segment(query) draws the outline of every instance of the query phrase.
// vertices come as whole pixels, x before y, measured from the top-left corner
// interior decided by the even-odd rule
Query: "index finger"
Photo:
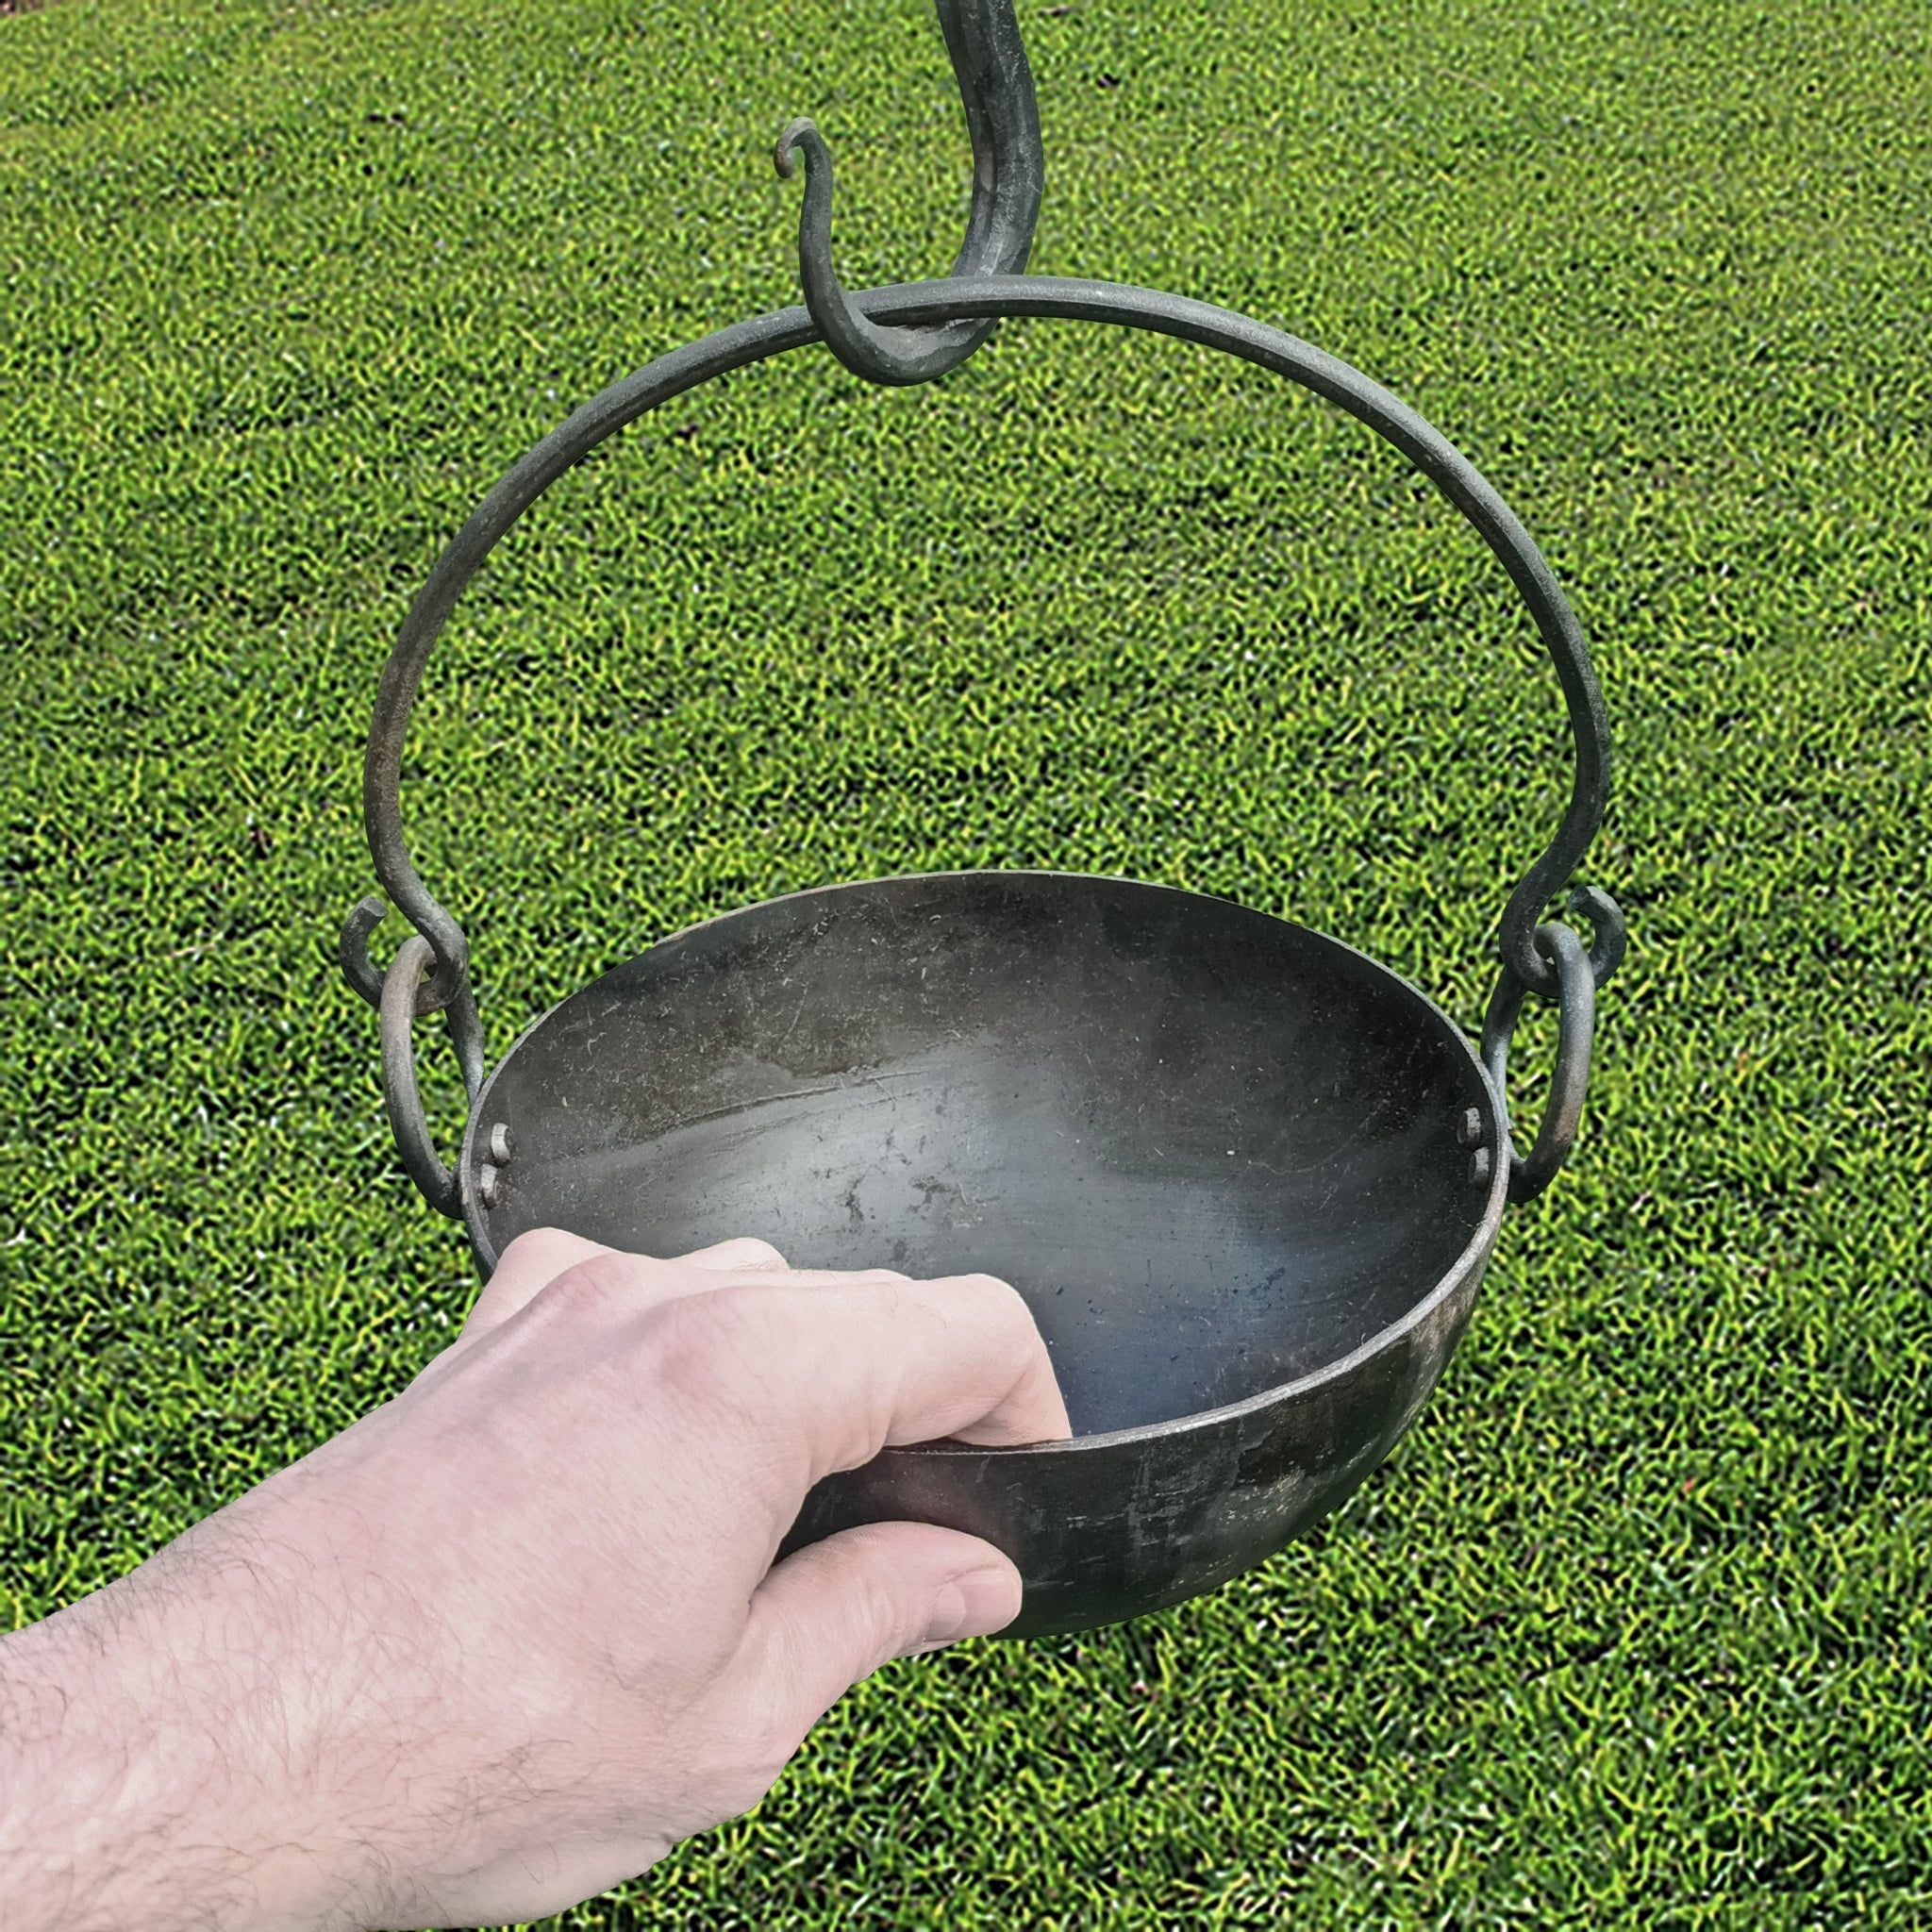
[[[805,1491],[826,1474],[862,1465],[886,1446],[951,1439],[992,1447],[1068,1439],[1072,1430],[1046,1346],[1024,1300],[1012,1287],[985,1274],[916,1281],[882,1274],[819,1276],[806,1284],[782,1276],[726,1278],[716,1291],[657,1310],[673,1358],[658,1360],[665,1381],[715,1414],[718,1408],[756,1420],[762,1441],[779,1450],[781,1503],[795,1507]]]
[[[473,1305],[458,1341],[470,1342],[504,1324],[561,1274],[594,1258],[623,1252],[556,1227],[540,1227],[518,1236],[506,1247],[497,1267]],[[701,1269],[711,1273],[790,1272],[784,1257],[766,1241],[741,1237],[665,1259],[658,1267]],[[648,1263],[656,1257],[629,1257]]]

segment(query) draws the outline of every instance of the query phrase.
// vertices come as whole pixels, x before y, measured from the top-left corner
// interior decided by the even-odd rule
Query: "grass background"
[[[1932,1923],[1932,1230],[1927,567],[1932,520],[1932,17],[1916,5],[1303,0],[1019,0],[1041,92],[1050,180],[1034,268],[1163,286],[1258,314],[1356,361],[1447,429],[1526,517],[1591,631],[1622,760],[1610,819],[1588,869],[1630,912],[1632,954],[1604,1000],[1586,1140],[1550,1197],[1510,1216],[1470,1336],[1426,1416],[1380,1474],[1315,1535],[1207,1601],[1080,1640],[975,1647],[888,1669],[832,1715],[762,1808],[558,1925],[1915,1925]],[[687,339],[794,298],[794,200],[768,161],[781,122],[816,113],[841,159],[840,261],[855,284],[940,272],[958,245],[967,154],[941,41],[920,2],[67,0],[0,25],[0,1591],[14,1624],[73,1600],[395,1390],[459,1322],[474,1285],[458,1233],[416,1202],[386,1141],[374,1023],[331,965],[340,918],[371,879],[356,803],[361,736],[386,644],[438,548],[508,462],[595,388]],[[1113,869],[1230,895],[1362,942],[1474,1024],[1502,900],[1557,815],[1569,771],[1556,687],[1495,564],[1394,457],[1323,407],[1186,347],[1046,323],[1018,325],[937,390],[871,391],[813,351],[700,391],[630,429],[538,507],[461,608],[428,677],[405,796],[418,862],[470,930],[493,1052],[531,1016],[670,928],[778,891],[929,865]],[[425,1074],[448,1145],[459,1096],[435,1036]],[[1529,1109],[1553,1037],[1540,1020],[1518,1054]]]

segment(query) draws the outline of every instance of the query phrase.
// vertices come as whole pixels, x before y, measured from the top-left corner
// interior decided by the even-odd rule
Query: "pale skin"
[[[1069,1425],[1042,1341],[1015,1291],[986,1275],[917,1283],[898,1274],[795,1272],[761,1241],[735,1241],[671,1261],[630,1256],[544,1229],[512,1242],[457,1340],[396,1397],[193,1528],[120,1581],[0,1642],[0,1932],[337,1932],[504,1923],[549,1914],[643,1871],[678,1840],[745,1810],[764,1794],[811,1726],[844,1690],[890,1658],[1003,1627],[1019,1612],[1022,1584],[1008,1560],[985,1541],[926,1524],[887,1524],[844,1533],[773,1564],[808,1486],[892,1444],[949,1437],[995,1445],[1064,1438]]]

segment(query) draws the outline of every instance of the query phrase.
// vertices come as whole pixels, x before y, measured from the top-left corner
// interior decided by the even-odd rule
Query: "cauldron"
[[[1025,1296],[1051,1352],[1076,1433],[1069,1441],[1003,1449],[941,1442],[894,1449],[814,1489],[784,1548],[874,1519],[920,1519],[984,1536],[1014,1558],[1026,1588],[1014,1636],[1090,1628],[1191,1598],[1263,1559],[1350,1494],[1416,1416],[1459,1338],[1507,1203],[1539,1193],[1567,1156],[1581,1114],[1596,990],[1622,957],[1623,920],[1601,891],[1572,893],[1595,940],[1541,917],[1591,841],[1608,790],[1607,725],[1580,627],[1521,523],[1442,436],[1368,378],[1291,336],[1205,304],[1131,287],[1009,274],[1014,249],[941,281],[847,292],[806,240],[808,306],[757,318],[671,354],[596,396],[513,467],[453,541],[412,606],[384,675],[365,768],[365,816],[379,877],[417,929],[380,974],[366,950],[385,903],[363,900],[343,931],[344,972],[380,1011],[388,1109],[406,1168],[434,1207],[462,1221],[485,1275],[516,1233],[545,1224],[658,1256],[756,1234],[801,1266],[1000,1274]],[[1391,441],[1447,493],[1510,573],[1557,668],[1577,748],[1574,790],[1560,828],[1508,899],[1481,1050],[1419,990],[1334,937],[1216,898],[1129,880],[1055,872],[965,872],[840,884],[748,908],[659,941],[540,1018],[487,1076],[463,933],[419,879],[404,849],[397,796],[406,721],[430,648],[470,575],[542,490],[629,421],[710,377],[823,340],[873,380],[919,380],[972,352],[996,319],[1025,314],[1153,330],[1229,353],[1320,393]],[[447,1008],[473,1108],[458,1162],[446,1168],[430,1143],[414,1076],[411,1020]],[[1558,1064],[1533,1151],[1513,1149],[1505,1094],[1509,1035],[1528,991],[1559,1004]],[[1010,26],[1010,0],[950,0],[949,41],[974,23]],[[829,167],[820,167],[807,222],[829,223]],[[784,141],[820,163],[824,145],[793,125]]]

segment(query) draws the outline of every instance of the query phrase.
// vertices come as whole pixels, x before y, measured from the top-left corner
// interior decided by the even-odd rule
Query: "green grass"
[[[1020,0],[1041,96],[1050,180],[1034,268],[1169,287],[1286,325],[1382,378],[1469,450],[1541,541],[1592,635],[1622,759],[1609,823],[1587,871],[1630,911],[1631,957],[1605,998],[1585,1141],[1551,1195],[1509,1218],[1467,1342],[1412,1437],[1319,1532],[1214,1597],[1115,1631],[894,1665],[837,1710],[761,1809],[558,1925],[1913,1926],[1932,1923],[1932,23],[1923,7],[1357,0]],[[438,548],[509,459],[604,382],[710,328],[794,300],[794,198],[768,159],[784,119],[817,113],[841,160],[840,262],[855,284],[941,271],[958,242],[967,162],[941,43],[921,5],[65,0],[0,25],[0,1592],[16,1624],[90,1591],[391,1392],[449,1335],[474,1288],[458,1234],[415,1201],[386,1140],[373,1021],[332,968],[340,917],[372,881],[356,803],[360,741],[386,644]],[[1229,895],[1361,942],[1474,1022],[1502,902],[1557,813],[1569,769],[1554,683],[1496,566],[1395,458],[1320,405],[1180,345],[1029,323],[932,391],[873,392],[815,350],[696,393],[634,427],[541,503],[465,603],[431,670],[405,795],[419,862],[471,932],[493,1052],[540,1010],[672,927],[779,891],[927,865],[1044,865],[1124,872]],[[445,1142],[458,1095],[434,1028],[425,1064]],[[1540,1019],[1518,1054],[1530,1109],[1553,1033]]]

